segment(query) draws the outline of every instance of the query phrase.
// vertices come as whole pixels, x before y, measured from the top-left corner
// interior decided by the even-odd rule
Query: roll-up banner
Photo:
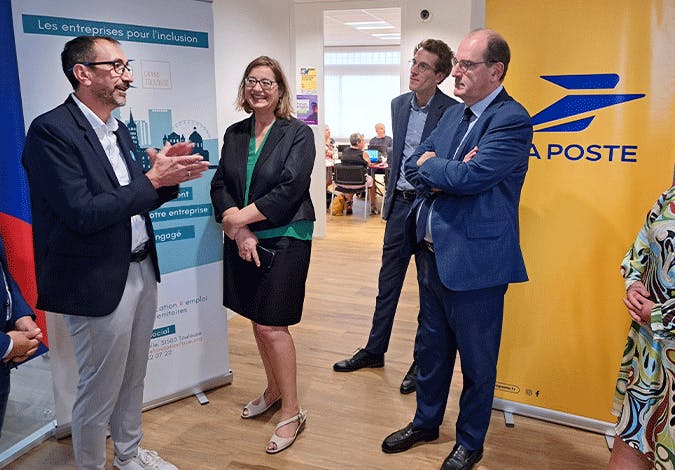
[[[616,419],[610,413],[615,384],[630,320],[621,300],[624,293],[618,266],[660,193],[671,185],[674,158],[675,62],[673,52],[675,1],[591,0],[544,1],[538,0],[486,0],[486,25],[505,35],[513,56],[504,87],[530,111],[535,131],[520,208],[521,240],[530,279],[528,283],[511,286],[507,295],[495,406],[510,411],[609,434]]]
[[[231,382],[228,353],[226,313],[222,307],[222,234],[213,219],[209,193],[209,183],[218,159],[213,52],[213,20],[211,3],[193,0],[160,0],[101,2],[78,0],[23,0],[12,2],[16,47],[26,129],[35,117],[63,102],[72,90],[61,70],[60,54],[66,41],[80,35],[107,35],[119,40],[134,69],[134,89],[130,90],[126,106],[112,113],[127,125],[146,169],[151,165],[145,157],[145,148],[160,148],[167,142],[192,141],[196,150],[212,163],[212,168],[201,179],[181,185],[179,197],[151,213],[159,255],[162,279],[146,378],[144,400],[146,408]],[[60,315],[47,314],[55,391],[57,430],[69,425],[77,374],[70,340]]]

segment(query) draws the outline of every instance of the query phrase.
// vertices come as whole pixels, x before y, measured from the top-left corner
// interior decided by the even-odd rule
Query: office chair
[[[333,188],[331,192],[331,207],[336,192],[347,193],[353,194],[365,191],[367,195],[368,191],[364,167],[356,165],[347,165],[337,164],[334,166],[333,179]],[[364,200],[364,218],[368,219],[368,212],[369,208],[366,200]],[[332,218],[332,210],[330,216]]]

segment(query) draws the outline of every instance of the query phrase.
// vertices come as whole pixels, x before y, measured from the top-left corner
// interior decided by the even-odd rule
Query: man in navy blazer
[[[75,459],[79,469],[103,469],[105,465],[105,444],[108,424],[115,446],[115,466],[120,469],[158,468],[176,469],[151,451],[140,449],[142,395],[150,339],[156,313],[157,283],[160,278],[154,234],[148,211],[177,196],[179,183],[199,177],[209,166],[200,155],[187,155],[192,147],[184,144],[149,152],[153,167],[144,175],[127,127],[110,115],[114,109],[125,104],[127,92],[133,80],[130,63],[115,39],[98,36],[82,36],[67,42],[61,55],[63,71],[75,90],[63,104],[36,118],[28,130],[22,160],[27,173],[31,196],[38,299],[36,307],[63,315],[72,340],[80,378],[71,423]]]
[[[367,345],[355,353],[353,357],[337,362],[333,370],[346,372],[368,367],[382,367],[392,331],[395,313],[411,255],[403,252],[405,219],[415,198],[415,190],[403,173],[403,162],[412,155],[415,149],[432,131],[447,108],[458,102],[443,93],[437,86],[451,73],[453,53],[442,40],[428,39],[417,44],[411,64],[409,87],[411,91],[394,98],[391,103],[391,113],[394,130],[393,141],[393,151],[388,157],[390,175],[385,196],[383,217],[387,222],[385,230],[381,267],[378,282],[378,292],[371,330]],[[400,387],[401,394],[414,392],[417,373],[417,366],[414,360]]]
[[[0,277],[2,281],[0,285],[0,357],[2,361],[0,365],[0,434],[2,429],[10,388],[10,368],[18,363],[23,362],[35,353],[42,338],[42,332],[34,321],[35,317],[32,310],[23,297],[17,285],[11,275],[8,266],[3,239],[0,236]]]
[[[527,111],[507,94],[502,84],[510,59],[510,52],[506,41],[494,30],[476,30],[468,35],[459,46],[453,68],[454,94],[463,100],[465,105],[452,108],[446,112],[437,127],[406,164],[406,175],[419,192],[408,219],[406,236],[409,249],[417,249],[422,324],[418,334],[418,357],[417,410],[412,423],[387,437],[382,444],[384,452],[401,452],[420,442],[436,439],[443,419],[457,351],[461,358],[463,386],[456,428],[456,444],[441,469],[471,469],[482,457],[483,445],[491,414],[503,313],[503,299],[509,283],[526,281],[527,277],[519,242],[518,208],[521,190],[527,169],[532,136],[532,126]]]

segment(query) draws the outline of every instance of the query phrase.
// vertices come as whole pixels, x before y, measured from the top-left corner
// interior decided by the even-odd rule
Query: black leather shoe
[[[438,430],[413,429],[412,423],[409,423],[407,426],[391,434],[385,438],[382,444],[382,450],[386,453],[396,453],[406,451],[414,445],[420,442],[427,442],[437,439],[439,435]]]
[[[370,353],[363,349],[358,349],[356,353],[350,358],[336,362],[333,367],[334,371],[341,372],[349,372],[358,370],[364,368],[378,368],[384,366],[384,354],[379,355]]]
[[[469,470],[474,467],[475,464],[480,461],[483,455],[483,448],[473,451],[468,450],[460,444],[456,444],[451,452],[441,466],[441,470]]]
[[[416,385],[418,370],[418,366],[416,362],[417,361],[413,361],[400,386],[400,394],[410,394],[416,390]]]

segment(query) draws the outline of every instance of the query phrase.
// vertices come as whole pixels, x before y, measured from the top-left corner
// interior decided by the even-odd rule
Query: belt
[[[413,190],[397,190],[399,189],[395,190],[395,195],[404,199],[405,200],[414,200],[416,197],[416,192]]]
[[[433,254],[435,253],[434,249],[434,245],[433,243],[426,240],[423,240],[422,242],[427,251]]]
[[[149,242],[145,242],[140,248],[130,254],[130,262],[141,262],[146,259],[150,251],[150,246]]]

